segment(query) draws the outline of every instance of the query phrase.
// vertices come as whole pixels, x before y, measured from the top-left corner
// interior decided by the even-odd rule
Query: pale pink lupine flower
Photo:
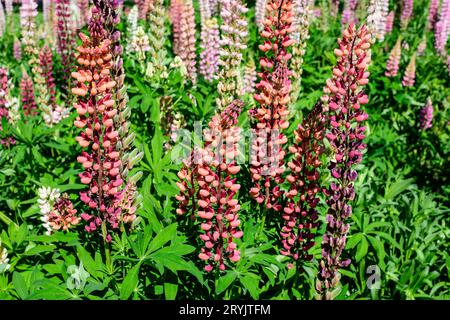
[[[394,19],[395,19],[395,15],[394,11],[390,11],[388,15],[387,14],[386,23],[385,29],[386,27],[386,33],[391,33],[393,29]]]
[[[401,54],[401,38],[398,38],[396,43],[389,56],[387,63],[385,74],[385,76],[390,77],[394,77],[397,75],[398,71]]]
[[[400,19],[402,28],[406,28],[412,16],[413,12],[413,0],[403,0],[402,5],[402,11]]]
[[[450,34],[450,0],[443,0],[439,17],[439,21],[435,24],[435,47],[437,51],[440,55],[445,56],[446,51],[445,49],[449,34]]]
[[[432,31],[434,28],[438,18],[439,0],[430,0],[429,12],[428,19],[428,26]]]

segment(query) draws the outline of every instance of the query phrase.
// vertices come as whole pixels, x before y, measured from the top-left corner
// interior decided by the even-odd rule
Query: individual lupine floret
[[[219,70],[218,96],[216,100],[216,107],[219,112],[225,108],[233,101],[241,96],[242,92],[241,67],[243,50],[246,50],[246,40],[248,32],[246,19],[245,15],[248,10],[241,0],[222,0],[220,8],[220,14],[222,18],[220,46]]]
[[[255,62],[253,58],[254,57],[250,57],[247,63],[244,68],[243,85],[243,92],[246,93],[253,94],[255,91],[255,86],[257,79],[257,75]]]
[[[291,73],[287,65],[292,55],[286,50],[296,41],[290,38],[290,34],[295,31],[292,0],[270,0],[267,7],[267,15],[264,30],[260,33],[265,42],[259,45],[259,49],[265,54],[260,60],[261,72],[257,73],[261,81],[256,85],[257,93],[253,96],[259,105],[249,111],[252,122],[252,136],[250,160],[251,167],[250,171],[251,179],[254,184],[249,193],[259,204],[263,204],[266,208],[278,211],[282,209],[279,199],[283,193],[279,186],[283,181],[282,175],[284,171],[284,154],[283,145],[288,141],[282,131],[290,126],[287,119],[289,114],[288,105],[290,101],[291,83],[290,79]]]
[[[199,72],[208,82],[212,82],[215,78],[216,80],[219,67],[219,27],[216,18],[207,18],[202,26],[201,39],[201,46],[202,50],[200,54],[200,61]]]
[[[413,12],[413,0],[403,0],[402,3],[402,10],[400,18],[400,21],[401,27],[405,29],[407,26],[412,16]]]
[[[48,187],[42,187],[38,189],[38,194],[39,198],[38,200],[38,204],[40,211],[41,216],[40,219],[43,223],[43,226],[46,230],[46,235],[50,235],[53,231],[49,221],[49,216],[51,212],[54,208],[55,203],[57,202],[61,195],[59,189],[52,188]]]
[[[406,68],[402,82],[402,85],[405,87],[410,87],[414,86],[415,81],[416,65],[415,60],[416,62],[416,56],[414,53],[411,58],[409,63]]]
[[[137,55],[137,60],[141,62],[145,60],[146,56],[146,52],[150,51],[149,39],[143,27],[142,26],[138,26],[135,32],[132,37],[132,39],[130,45],[130,52],[135,52]]]
[[[180,46],[178,55],[183,61],[186,67],[188,76],[194,85],[197,80],[196,44],[196,40],[195,36],[196,32],[195,16],[193,7],[192,0],[182,0],[184,1],[180,17],[180,36],[179,40],[180,42]]]
[[[349,229],[348,219],[352,213],[352,207],[350,203],[355,197],[354,182],[358,176],[354,166],[361,162],[365,146],[362,142],[366,128],[361,124],[369,117],[361,107],[368,102],[368,97],[364,92],[363,88],[368,82],[369,73],[367,69],[370,62],[368,55],[371,42],[371,36],[366,26],[356,29],[354,25],[350,25],[343,33],[343,38],[338,40],[339,46],[334,52],[337,59],[337,64],[333,69],[333,77],[327,80],[322,99],[330,125],[330,129],[325,135],[330,144],[333,157],[328,166],[332,177],[330,188],[324,190],[328,207],[326,218],[326,231],[323,237],[322,246],[322,259],[320,263],[316,288],[319,299],[333,299],[339,292],[340,269],[350,265],[350,259],[342,260],[341,255],[346,243],[347,234]]]
[[[74,50],[75,46],[74,23],[71,13],[70,8],[70,0],[56,0],[55,12],[56,14],[56,23],[57,45],[57,51],[61,58],[61,63],[63,68],[63,72],[62,76],[64,81],[67,82],[64,86],[66,87],[70,87],[70,79],[69,75],[73,68],[74,64]]]
[[[22,52],[21,45],[20,41],[16,40],[15,40],[13,44],[13,55],[16,60],[16,61],[20,61],[22,57]]]
[[[433,106],[431,98],[429,97],[424,107],[421,108],[420,113],[420,129],[422,130],[426,130],[432,128],[433,112]]]
[[[394,77],[397,75],[398,71],[401,54],[401,38],[399,37],[389,56],[386,67],[385,76],[390,77]]]
[[[31,79],[25,71],[23,71],[22,78],[20,83],[20,87],[22,98],[22,105],[23,111],[25,116],[28,116],[33,115],[31,116],[37,115],[37,107],[35,99],[33,84],[32,80]]]
[[[9,263],[8,253],[7,249],[3,246],[0,238],[0,274],[5,272],[10,269],[11,265]]]
[[[441,56],[445,57],[446,53],[447,53],[446,49],[446,45],[450,32],[450,0],[443,0],[439,16],[439,20],[435,26],[435,47],[437,51]]]
[[[155,0],[151,3],[148,17],[149,25],[150,23],[149,29],[150,51],[149,51],[152,63],[156,70],[159,70],[160,73],[166,71],[166,63],[167,51],[164,45],[166,38],[166,29],[165,25],[166,9],[164,5],[164,0]]]
[[[219,115],[214,116],[204,132],[205,142],[204,148],[198,148],[192,152],[191,156],[187,159],[178,175],[181,181],[177,183],[181,193],[175,198],[179,201],[179,207],[176,212],[180,215],[190,214],[193,219],[197,216],[201,219],[200,227],[204,231],[199,237],[205,244],[198,257],[207,263],[204,269],[208,272],[217,267],[221,270],[225,270],[226,259],[236,263],[240,258],[240,253],[237,249],[235,239],[241,238],[243,234],[238,228],[240,224],[238,212],[240,208],[236,195],[240,187],[235,176],[240,170],[237,160],[239,154],[238,145],[240,138],[240,129],[236,126],[238,117],[244,104],[237,99]]]
[[[292,47],[292,59],[290,65],[293,81],[292,80],[291,99],[291,104],[293,104],[297,101],[300,91],[301,78],[303,71],[303,58],[306,51],[307,41],[309,38],[309,27],[312,14],[309,5],[308,0],[294,0],[295,5],[296,19],[294,24],[296,29],[292,35],[292,37],[295,41]]]
[[[321,190],[319,178],[320,178],[320,173],[319,169],[321,165],[320,157],[324,150],[323,143],[325,118],[323,116],[323,111],[322,104],[320,101],[297,128],[294,132],[295,138],[295,142],[289,148],[289,153],[294,156],[288,163],[289,173],[286,178],[290,186],[289,191],[286,192],[286,204],[284,205],[282,217],[285,220],[284,225],[280,233],[282,240],[283,247],[280,252],[283,255],[292,257],[295,261],[300,260],[306,261],[312,259],[312,255],[308,251],[314,244],[315,230],[318,226],[318,213],[316,207],[320,199],[318,197]]]

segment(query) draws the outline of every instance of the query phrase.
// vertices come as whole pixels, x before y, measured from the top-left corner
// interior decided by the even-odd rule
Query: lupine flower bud
[[[439,21],[435,24],[435,47],[438,53],[442,56],[446,56],[446,45],[450,31],[450,0],[443,0],[439,17]]]
[[[385,76],[390,77],[394,77],[397,75],[398,71],[401,54],[401,38],[399,37],[389,56],[386,67]]]
[[[295,136],[295,143],[289,147],[289,151],[293,156],[292,160],[288,163],[289,173],[286,179],[290,185],[289,191],[285,195],[287,199],[283,209],[282,217],[285,221],[284,225],[280,233],[282,240],[283,247],[280,252],[283,255],[289,256],[296,260],[311,260],[312,256],[307,252],[314,244],[315,230],[318,225],[318,213],[315,208],[319,201],[318,195],[321,190],[319,179],[320,175],[319,168],[321,164],[320,156],[323,152],[324,122],[322,103],[320,101],[294,132]]]
[[[190,214],[192,218],[200,217],[200,227],[203,231],[199,238],[205,243],[199,254],[199,258],[207,263],[204,269],[208,272],[217,267],[221,270],[225,270],[226,259],[236,263],[240,258],[240,252],[236,246],[235,239],[241,238],[243,234],[239,229],[240,222],[238,212],[240,208],[236,195],[241,186],[237,183],[235,175],[241,170],[236,161],[238,154],[238,144],[240,137],[240,129],[236,127],[238,117],[243,105],[242,101],[236,100],[219,115],[213,117],[204,133],[205,139],[205,144],[203,148],[198,148],[193,151],[189,159],[185,160],[182,168],[178,175],[181,181],[177,183],[181,193],[175,197],[179,202],[178,215]]]
[[[15,40],[13,44],[13,55],[16,60],[16,61],[20,61],[22,57],[21,43],[17,40]]]
[[[22,78],[20,83],[20,87],[22,98],[22,105],[23,111],[25,116],[33,115],[37,115],[37,106],[35,100],[34,90],[33,87],[33,83],[31,79],[25,71],[24,71],[22,75]]]
[[[161,73],[166,71],[166,61],[167,51],[164,46],[166,39],[166,29],[165,24],[166,10],[163,0],[156,0],[151,3],[149,13],[148,19],[150,23],[149,35],[150,45],[150,54],[151,60],[155,68]]]
[[[200,55],[200,73],[208,82],[212,82],[215,78],[216,80],[219,67],[219,29],[218,24],[216,18],[207,18],[202,25],[201,40],[201,45],[202,51]]]
[[[243,89],[244,93],[248,93],[253,94],[255,91],[255,86],[257,79],[256,66],[253,57],[250,57],[247,63],[244,68],[243,85]]]
[[[218,97],[216,101],[217,108],[219,112],[229,105],[233,101],[241,96],[242,92],[242,84],[240,71],[242,60],[242,54],[246,47],[246,40],[248,31],[247,22],[245,15],[248,10],[241,0],[222,0],[220,8],[220,14],[222,18],[222,25],[220,26],[221,34],[219,55],[220,55],[219,65],[220,65],[218,89]]]
[[[433,107],[431,98],[428,98],[426,103],[424,107],[420,110],[420,127],[422,130],[426,130],[432,128],[433,112]]]
[[[405,87],[410,87],[414,86],[415,78],[416,66],[415,64],[416,56],[417,55],[413,54],[409,63],[406,68],[402,82],[402,85]]]
[[[10,266],[9,262],[8,253],[7,249],[3,246],[0,238],[0,274],[4,273],[5,272],[10,269],[11,266]]]
[[[277,211],[282,209],[279,199],[283,193],[279,185],[283,180],[281,175],[284,171],[283,160],[285,152],[282,146],[288,141],[282,132],[290,125],[287,120],[289,112],[288,107],[290,100],[291,81],[290,80],[291,72],[287,66],[291,56],[287,49],[295,42],[289,35],[295,30],[292,24],[294,20],[293,11],[294,4],[292,0],[269,0],[267,7],[267,15],[261,35],[265,42],[258,47],[266,55],[260,58],[261,71],[259,75],[260,81],[256,86],[257,92],[253,97],[260,105],[249,111],[252,122],[252,138],[250,159],[251,163],[250,173],[254,186],[250,191],[250,195],[259,203],[270,209]]]
[[[400,21],[402,28],[406,28],[412,16],[413,12],[413,0],[403,0],[402,3],[402,12],[400,17]]]
[[[70,86],[70,78],[69,76],[72,70],[74,62],[74,49],[75,45],[74,26],[74,22],[70,10],[70,0],[56,0],[56,8],[55,6],[57,29],[56,28],[57,40],[57,51],[61,58],[61,63],[63,67],[63,79],[66,82],[65,87]]]
[[[352,23],[343,33],[343,38],[338,40],[339,48],[334,50],[338,61],[333,70],[333,77],[327,80],[322,99],[328,112],[328,120],[332,127],[325,135],[330,144],[334,158],[328,166],[333,180],[329,188],[324,190],[327,199],[328,209],[326,219],[327,225],[322,244],[322,260],[319,267],[318,282],[316,287],[319,299],[332,299],[337,293],[339,281],[339,269],[349,265],[350,260],[341,260],[341,255],[346,243],[346,235],[349,229],[347,219],[351,216],[352,208],[350,203],[355,197],[354,182],[357,177],[357,173],[353,167],[361,162],[365,146],[362,142],[365,136],[365,127],[361,124],[369,117],[360,106],[368,103],[368,98],[362,89],[368,82],[369,73],[367,69],[370,62],[368,55],[371,42],[371,36],[365,25],[358,29]]]

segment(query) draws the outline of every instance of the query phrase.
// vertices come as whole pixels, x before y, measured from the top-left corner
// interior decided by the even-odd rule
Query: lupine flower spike
[[[424,107],[420,110],[420,126],[421,130],[426,130],[432,128],[433,112],[433,106],[431,98],[428,98],[426,103]]]
[[[22,78],[20,84],[20,88],[22,96],[22,105],[23,111],[25,116],[36,115],[37,115],[37,107],[34,94],[33,83],[31,79],[25,71],[23,71]]]
[[[410,87],[414,86],[415,78],[416,66],[415,62],[416,58],[416,56],[417,55],[413,54],[409,63],[406,68],[402,82],[402,85],[405,87]]]
[[[253,57],[249,57],[248,61],[244,68],[243,87],[243,89],[244,93],[248,93],[253,94],[255,91],[255,86],[257,79],[256,66]]]
[[[231,104],[219,115],[213,117],[204,133],[205,139],[205,146],[194,150],[189,158],[184,161],[184,165],[178,175],[181,181],[177,183],[181,193],[175,198],[179,201],[179,207],[176,212],[180,215],[189,214],[195,219],[197,215],[201,220],[200,228],[204,231],[199,238],[205,243],[198,257],[207,263],[204,269],[208,272],[217,267],[221,270],[225,270],[227,260],[237,262],[240,258],[240,253],[237,249],[235,239],[241,238],[243,234],[239,229],[240,222],[238,214],[240,206],[236,197],[240,185],[236,183],[236,174],[241,170],[236,161],[239,155],[238,148],[238,142],[240,138],[240,129],[236,127],[238,117],[244,104],[237,99]]]
[[[284,171],[283,160],[285,152],[282,146],[288,141],[282,131],[289,126],[288,117],[288,104],[290,100],[291,81],[290,80],[291,72],[288,67],[288,63],[291,57],[287,50],[295,41],[289,35],[295,30],[293,12],[293,0],[270,0],[268,4],[264,30],[260,33],[265,42],[258,47],[265,55],[260,60],[261,71],[258,75],[261,81],[256,85],[257,93],[253,96],[259,105],[249,111],[252,121],[252,141],[250,159],[251,166],[250,173],[254,185],[250,190],[250,194],[258,203],[276,211],[283,209],[278,199],[283,195],[279,184],[283,182],[282,175]]]
[[[165,21],[166,11],[163,0],[154,0],[150,5],[149,15],[148,19],[150,23],[149,36],[150,44],[150,48],[149,52],[153,66],[161,73],[166,70],[165,59],[166,61],[167,52],[164,45],[166,38]]]
[[[70,0],[56,0],[56,18],[57,28],[56,32],[57,36],[57,51],[61,58],[61,63],[63,67],[63,73],[62,75],[66,87],[70,87],[70,78],[69,76],[74,64],[74,50],[75,44],[74,27],[72,17],[70,10]]]
[[[397,75],[398,71],[401,54],[401,38],[399,37],[389,56],[386,67],[385,76],[390,77],[394,77]]]
[[[406,29],[407,26],[412,16],[413,12],[413,0],[403,0],[402,3],[402,12],[400,17],[400,21],[402,28]]]
[[[437,51],[441,56],[445,57],[447,53],[446,49],[446,45],[450,32],[450,0],[443,0],[442,3],[438,21],[435,26],[435,47]]]
[[[220,65],[218,89],[218,96],[216,103],[219,112],[229,105],[235,99],[239,98],[242,93],[242,83],[240,71],[242,60],[242,54],[246,47],[247,29],[247,23],[245,15],[248,10],[241,0],[222,0],[220,8],[220,14],[222,18],[220,46],[220,56],[219,65]]]
[[[285,222],[283,227],[280,233],[282,240],[283,247],[280,252],[283,255],[292,257],[295,261],[300,260],[311,260],[313,256],[307,252],[314,244],[315,230],[318,225],[318,212],[315,208],[320,200],[318,196],[321,190],[319,178],[320,178],[319,168],[321,164],[320,157],[324,149],[322,141],[324,136],[324,121],[322,104],[320,101],[297,128],[294,132],[295,136],[295,143],[289,147],[289,153],[294,156],[292,160],[288,162],[289,174],[286,179],[290,185],[289,191],[286,194],[286,203],[283,209],[282,217]]]
[[[323,98],[324,108],[327,112],[331,130],[327,132],[325,136],[330,143],[332,152],[334,157],[328,166],[333,180],[329,188],[324,190],[329,208],[326,217],[326,231],[323,237],[322,246],[322,259],[319,266],[319,272],[316,287],[319,299],[332,300],[339,292],[340,269],[350,265],[350,260],[342,260],[341,255],[346,243],[347,234],[349,229],[348,219],[352,213],[351,201],[355,198],[354,182],[357,177],[357,173],[353,167],[361,162],[365,146],[362,142],[366,128],[362,124],[369,116],[360,108],[368,102],[368,97],[364,92],[363,88],[368,82],[369,73],[367,69],[371,59],[367,55],[371,42],[371,36],[366,26],[356,29],[354,25],[350,25],[343,33],[343,37],[338,42],[340,47],[334,50],[337,60],[337,64],[333,69],[333,77],[327,80]]]

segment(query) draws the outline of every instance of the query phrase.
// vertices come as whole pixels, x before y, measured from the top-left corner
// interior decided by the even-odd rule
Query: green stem
[[[12,224],[16,227],[18,228],[18,225],[8,217],[2,212],[0,212],[0,220],[2,221],[8,226]]]

